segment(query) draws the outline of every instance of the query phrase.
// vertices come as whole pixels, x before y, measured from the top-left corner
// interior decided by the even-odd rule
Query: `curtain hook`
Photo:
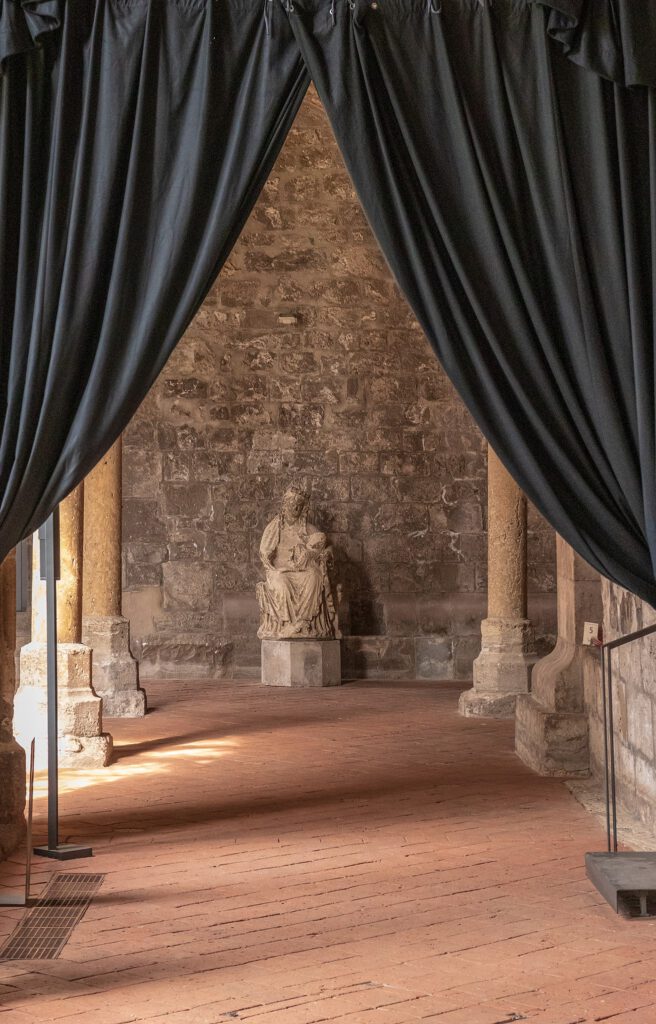
[[[427,13],[432,14],[440,14],[442,11],[442,0],[440,0],[439,7],[436,7],[434,0],[427,0]]]
[[[330,12],[333,26],[335,26],[336,22],[336,13],[335,6],[336,0],[331,0]]]
[[[295,8],[294,5],[294,0],[286,0],[285,8],[288,14],[294,13]]]

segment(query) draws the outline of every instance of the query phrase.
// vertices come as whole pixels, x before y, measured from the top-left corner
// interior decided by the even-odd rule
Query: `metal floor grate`
[[[28,912],[0,949],[0,960],[14,960],[53,959],[57,958],[101,885],[105,875],[96,873],[59,873],[51,879],[44,894]]]

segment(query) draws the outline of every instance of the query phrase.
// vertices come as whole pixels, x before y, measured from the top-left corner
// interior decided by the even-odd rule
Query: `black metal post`
[[[606,826],[607,838],[607,847],[609,854],[611,850],[610,796],[610,770],[608,744],[608,700],[606,674],[606,652],[602,646],[600,652],[602,683],[603,725],[604,731],[604,755],[605,789]]]
[[[48,761],[48,849],[55,850],[59,844],[58,825],[58,701],[56,581],[59,575],[56,559],[56,540],[55,533],[58,529],[55,512],[46,520],[44,553],[45,557],[47,644],[47,699]]]
[[[41,577],[46,583],[47,659],[47,709],[48,751],[48,841],[47,846],[34,847],[34,854],[60,860],[93,856],[91,847],[59,843],[58,780],[58,704],[56,582],[60,578],[59,555],[59,516],[56,508],[39,532]]]

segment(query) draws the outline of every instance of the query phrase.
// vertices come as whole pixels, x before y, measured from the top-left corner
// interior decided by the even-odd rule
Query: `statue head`
[[[310,495],[303,487],[296,485],[291,485],[285,492],[282,499],[281,508],[281,513],[284,520],[288,522],[295,522],[303,519],[307,517],[310,500]]]

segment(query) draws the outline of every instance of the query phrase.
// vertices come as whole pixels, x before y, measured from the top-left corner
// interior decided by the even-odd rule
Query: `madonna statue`
[[[290,486],[283,497],[280,512],[265,528],[260,545],[260,557],[266,572],[266,581],[258,583],[256,591],[261,613],[261,623],[258,638],[275,640],[301,638],[332,640],[340,637],[334,598],[329,573],[332,562],[332,552],[325,535],[307,521],[309,494],[299,486]]]

